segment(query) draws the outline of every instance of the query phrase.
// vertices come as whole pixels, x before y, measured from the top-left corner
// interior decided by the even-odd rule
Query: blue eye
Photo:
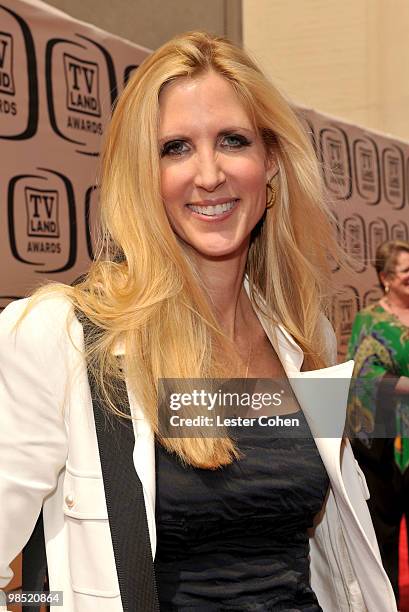
[[[245,136],[238,134],[226,134],[223,138],[223,142],[226,147],[230,149],[238,149],[244,147],[250,146],[250,142]]]
[[[164,144],[161,150],[161,158],[167,155],[176,156],[182,155],[184,153],[188,150],[186,142],[182,140],[173,140],[175,141],[170,141]]]

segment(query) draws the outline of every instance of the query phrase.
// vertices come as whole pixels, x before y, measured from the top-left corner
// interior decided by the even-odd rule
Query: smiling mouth
[[[188,204],[187,207],[194,212],[201,215],[208,217],[213,217],[222,215],[231,210],[236,206],[239,200],[235,199],[228,202],[222,204],[203,206]]]

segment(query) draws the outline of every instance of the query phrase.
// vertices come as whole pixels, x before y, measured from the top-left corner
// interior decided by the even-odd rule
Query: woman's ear
[[[387,284],[388,279],[388,275],[384,272],[380,272],[379,275],[380,280],[384,288]]]
[[[278,162],[275,154],[270,152],[269,156],[266,161],[266,182],[272,181],[276,176],[278,174],[279,170]]]

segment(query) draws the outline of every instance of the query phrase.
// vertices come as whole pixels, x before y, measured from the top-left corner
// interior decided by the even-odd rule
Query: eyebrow
[[[255,135],[254,129],[250,129],[243,126],[228,126],[222,129],[217,135],[217,137],[233,133],[239,131],[247,132],[249,134]],[[175,134],[170,134],[163,136],[159,139],[159,143],[162,144],[167,141],[180,140],[190,140],[192,139],[181,133],[173,133]]]

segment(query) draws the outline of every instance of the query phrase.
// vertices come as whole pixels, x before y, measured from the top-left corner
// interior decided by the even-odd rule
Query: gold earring
[[[266,210],[268,210],[272,208],[276,202],[276,197],[277,195],[276,190],[273,185],[273,182],[275,178],[274,176],[267,181],[266,186]]]
[[[388,294],[390,290],[390,289],[389,285],[385,285],[384,290],[385,290],[385,294]]]

